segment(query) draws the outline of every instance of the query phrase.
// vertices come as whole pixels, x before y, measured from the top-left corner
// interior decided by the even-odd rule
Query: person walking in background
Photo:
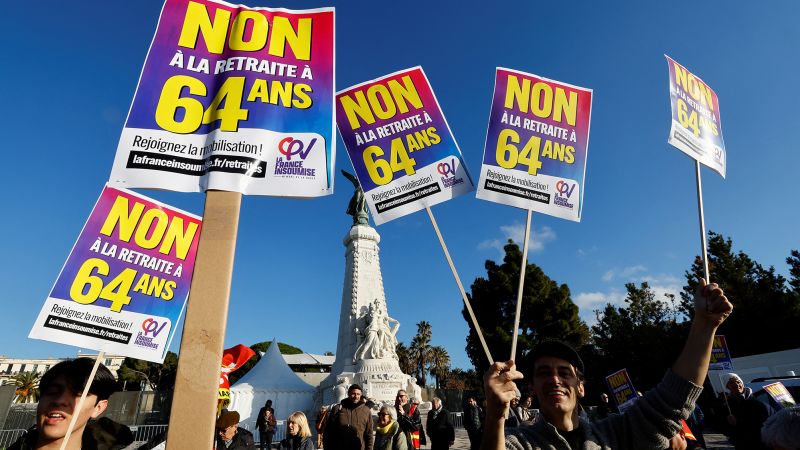
[[[320,408],[317,415],[315,423],[315,427],[317,434],[317,448],[323,448],[323,434],[326,423],[328,417],[329,411],[328,407],[323,405]]]
[[[455,435],[454,428],[449,418],[449,412],[442,407],[441,399],[437,397],[433,397],[432,402],[433,409],[429,411],[426,426],[428,436],[431,442],[431,450],[448,450],[455,440]]]
[[[596,415],[598,419],[603,419],[607,418],[610,414],[619,412],[617,408],[609,402],[609,396],[605,393],[600,394],[600,402],[596,410]]]
[[[407,437],[407,433],[403,431],[396,419],[396,410],[384,404],[380,409],[378,416],[378,421],[376,426],[375,435],[374,450],[409,450],[409,443]]]
[[[415,399],[409,399],[406,391],[401,389],[397,391],[395,402],[395,408],[397,416],[397,420],[401,429],[411,438],[408,444],[409,449],[414,449],[419,450],[420,446],[426,444],[425,435],[423,431],[422,422],[418,408],[419,402]]]
[[[323,443],[325,450],[373,450],[373,426],[371,410],[365,404],[361,386],[353,383],[348,390],[348,397],[342,400],[339,404],[334,406],[329,414],[323,436]]]
[[[277,425],[277,421],[275,417],[274,409],[272,407],[272,400],[269,399],[265,402],[265,406],[260,409],[257,418],[256,423],[259,433],[259,449],[263,450],[270,448]]]
[[[256,450],[252,433],[243,428],[239,427],[240,417],[239,413],[235,411],[223,411],[216,422],[216,427],[215,450]]]
[[[286,438],[279,442],[278,450],[315,450],[315,446],[312,437],[307,418],[303,412],[297,411],[289,415],[287,422],[287,431]]]
[[[482,413],[474,397],[470,396],[467,400],[467,404],[465,408],[464,421],[464,428],[466,429],[470,442],[470,450],[479,450],[482,437],[482,424],[481,419]]]

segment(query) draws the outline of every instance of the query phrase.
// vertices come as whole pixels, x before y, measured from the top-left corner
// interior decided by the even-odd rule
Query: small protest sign
[[[726,153],[723,139],[718,97],[714,91],[698,77],[665,54],[668,63],[670,88],[670,94],[672,117],[668,143],[687,154],[692,158],[709,167],[725,178],[726,174]]]
[[[105,187],[40,312],[29,337],[77,346],[162,363],[188,296],[201,227],[201,218],[127,190]]]
[[[725,370],[730,371],[734,370],[730,353],[727,346],[726,340],[724,335],[716,335],[713,341],[712,350],[710,359],[709,370]]]
[[[478,198],[535,211],[574,221],[580,221],[583,204],[591,111],[592,90],[571,85],[511,69],[497,68],[494,91],[477,194]]]
[[[366,198],[366,202],[377,225],[456,197],[473,190],[473,184],[458,147],[428,80],[421,66],[401,71],[342,90],[336,94],[336,109],[337,125]]]
[[[166,0],[118,146],[110,180],[111,186],[154,188],[188,192],[197,192],[213,189],[260,195],[311,197],[331,194],[333,190],[334,144],[333,100],[334,80],[334,9],[330,8],[295,11],[285,9],[253,8],[210,0]]]
[[[638,395],[625,368],[606,377],[606,380],[615,402],[619,408],[620,412],[624,412],[628,408],[637,400]]]
[[[783,383],[779,382],[776,382],[763,386],[763,389],[769,394],[771,398],[783,408],[790,408],[796,406],[796,401]]]

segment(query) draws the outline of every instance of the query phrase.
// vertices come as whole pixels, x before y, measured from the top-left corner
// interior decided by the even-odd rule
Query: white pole
[[[93,381],[101,360],[104,358],[105,353],[101,350],[96,357],[95,362],[86,382],[81,396],[72,413],[70,422],[66,434],[63,439],[60,450],[64,450],[66,448],[76,423],[82,409],[83,404]]]
[[[472,309],[461,281],[452,260],[430,207],[426,206],[426,210],[436,233],[449,265],[457,284],[463,300],[483,348],[490,365],[494,364],[494,362]]]
[[[519,284],[513,332],[511,354],[510,359],[514,361],[516,354],[517,342],[518,338],[522,299],[527,262],[527,255],[529,246],[532,209],[527,209],[527,217],[524,237],[523,252],[521,264]]]

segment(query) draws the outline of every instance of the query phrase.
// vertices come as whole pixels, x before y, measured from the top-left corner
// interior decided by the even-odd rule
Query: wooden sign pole
[[[513,332],[511,354],[510,359],[515,360],[517,345],[517,341],[519,333],[519,326],[521,310],[521,305],[524,287],[524,283],[527,264],[527,257],[529,245],[532,210],[528,208],[527,213],[526,225],[524,237],[523,251],[518,289]]]
[[[217,191],[207,191],[202,228],[191,288],[187,304],[173,399],[167,437],[167,450],[194,449],[212,449],[213,445],[220,371],[227,317],[241,198],[241,193]]]

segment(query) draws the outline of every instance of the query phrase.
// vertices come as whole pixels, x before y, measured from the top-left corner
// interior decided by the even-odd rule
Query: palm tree
[[[430,371],[436,378],[436,388],[440,390],[449,372],[450,366],[450,358],[446,349],[440,346],[434,346],[430,348],[430,354],[429,367]]]
[[[14,377],[15,391],[15,403],[33,403],[38,402],[40,393],[39,392],[39,381],[40,375],[36,372],[21,372]]]
[[[418,383],[422,386],[426,386],[426,370],[430,357],[430,352],[431,348],[430,343],[432,335],[431,324],[426,321],[422,321],[417,324],[418,330],[417,334],[412,340],[410,347],[410,357],[416,367],[416,374],[418,379]]]
[[[403,344],[402,342],[398,342],[395,350],[398,357],[398,363],[401,371],[406,374],[410,374],[415,373],[415,365],[413,361],[412,361],[410,349]]]

